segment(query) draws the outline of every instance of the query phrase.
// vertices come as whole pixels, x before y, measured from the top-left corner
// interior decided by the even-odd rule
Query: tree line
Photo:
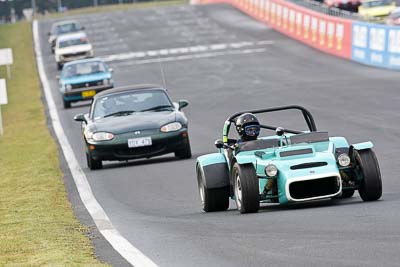
[[[63,8],[70,9],[92,6],[96,4],[101,5],[113,4],[124,3],[131,3],[141,1],[149,1],[147,0],[35,0],[36,12],[39,13],[44,14],[48,12],[57,12],[60,4]],[[11,17],[15,14],[16,19],[20,19],[23,18],[23,9],[31,8],[32,0],[0,0],[0,21],[6,22],[11,20]]]

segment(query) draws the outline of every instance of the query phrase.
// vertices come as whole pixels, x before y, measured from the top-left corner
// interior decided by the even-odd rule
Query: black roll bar
[[[272,108],[254,110],[244,111],[231,115],[227,120],[231,122],[232,123],[234,123],[236,118],[241,115],[245,113],[251,113],[256,114],[273,112],[293,109],[301,111],[305,120],[310,131],[313,132],[317,131],[317,127],[316,127],[314,119],[312,115],[308,110],[301,106],[295,105],[290,105],[288,106],[284,106]]]

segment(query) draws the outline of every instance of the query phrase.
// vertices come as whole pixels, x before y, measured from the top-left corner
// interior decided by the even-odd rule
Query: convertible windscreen
[[[94,106],[93,114],[93,118],[98,119],[103,117],[118,116],[124,116],[129,115],[136,112],[156,112],[168,110],[173,110],[172,104],[168,97],[163,91],[159,90],[152,91],[144,91],[132,92],[116,94],[105,96],[97,100]]]
[[[103,63],[98,61],[94,61],[96,62],[92,62],[80,63],[66,66],[66,67],[63,71],[63,76],[66,78],[70,78],[76,76],[87,75],[106,72],[106,68],[107,69]]]

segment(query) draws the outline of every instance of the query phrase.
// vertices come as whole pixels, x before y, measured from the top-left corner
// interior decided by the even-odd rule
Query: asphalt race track
[[[400,76],[398,72],[376,69],[328,56],[289,39],[227,5],[183,6],[89,15],[75,18],[84,25],[97,55],[106,59],[114,70],[114,78],[117,86],[141,83],[162,83],[159,61],[164,69],[168,89],[174,100],[187,99],[191,103],[185,111],[190,121],[190,136],[194,157],[190,160],[176,160],[172,154],[148,160],[106,163],[103,170],[91,171],[87,168],[79,124],[72,119],[75,114],[88,112],[88,103],[78,103],[68,110],[63,110],[61,97],[55,93],[64,130],[89,181],[94,194],[118,231],[159,266],[400,266],[400,197],[399,130]],[[258,214],[240,215],[232,201],[228,212],[202,213],[196,184],[195,161],[196,156],[215,151],[214,140],[221,137],[223,122],[232,113],[242,110],[283,105],[302,104],[314,114],[318,129],[330,131],[330,135],[343,135],[353,142],[373,141],[382,172],[384,194],[379,202],[363,203],[357,192],[353,198],[343,201],[325,201],[311,204],[282,207],[274,205],[264,206]],[[53,91],[57,92],[56,65],[47,42],[47,33],[53,21],[41,21],[39,27],[46,69]],[[305,124],[285,113],[284,119],[266,118],[280,125],[295,128]],[[100,242],[95,242],[97,255],[104,259],[109,253]],[[109,261],[115,265],[127,264],[112,256]],[[67,188],[71,193],[75,190],[69,181]]]

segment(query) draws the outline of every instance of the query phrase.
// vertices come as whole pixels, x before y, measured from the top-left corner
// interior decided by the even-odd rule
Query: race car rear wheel
[[[356,162],[355,170],[358,175],[362,177],[358,190],[361,198],[365,201],[372,201],[377,200],[381,197],[382,193],[382,183],[379,165],[374,152],[370,149],[369,149],[359,151],[355,150],[354,153],[355,162]]]
[[[91,153],[86,153],[87,164],[90,169],[93,170],[102,169],[103,165],[102,166],[102,161],[100,160],[94,160],[90,154]]]
[[[234,187],[235,199],[238,210],[242,213],[251,213],[258,212],[260,206],[259,191],[259,184],[255,169],[252,164],[248,164],[240,165],[236,162],[233,167],[232,173],[234,181]]]
[[[197,164],[196,168],[198,183],[199,192],[202,204],[202,207],[205,212],[220,211],[226,211],[229,207],[229,186],[227,187],[210,189],[206,187],[204,172],[201,166]]]

